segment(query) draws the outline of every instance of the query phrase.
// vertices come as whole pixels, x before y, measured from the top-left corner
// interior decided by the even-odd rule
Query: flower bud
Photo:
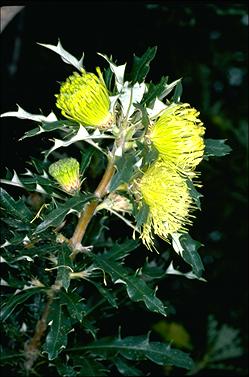
[[[81,183],[80,180],[79,168],[80,168],[79,164],[77,160],[73,158],[64,158],[54,163],[49,166],[49,173],[60,185],[63,190],[70,194],[74,194],[80,190]]]

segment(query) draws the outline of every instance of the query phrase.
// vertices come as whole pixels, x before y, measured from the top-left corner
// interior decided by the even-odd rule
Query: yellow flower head
[[[74,194],[79,191],[81,184],[80,179],[79,168],[79,164],[77,160],[73,158],[65,158],[51,164],[49,167],[49,173],[60,185],[63,189],[65,191],[71,194]]]
[[[92,73],[87,73],[83,69],[81,74],[74,72],[61,86],[59,95],[56,95],[57,99],[56,106],[61,109],[63,115],[68,118],[87,126],[93,126],[101,128],[109,128],[113,121],[113,117],[109,111],[110,105],[110,101],[107,89],[102,76],[100,69],[96,68],[98,76]]]
[[[158,151],[161,158],[166,162],[173,165],[179,172],[187,174],[195,169],[202,159],[204,152],[204,142],[203,137],[205,129],[204,129],[203,124],[198,117],[199,113],[196,109],[191,108],[189,104],[175,104],[168,107],[151,128],[150,131],[150,138],[153,144]]]
[[[143,226],[141,236],[143,242],[150,250],[153,245],[153,233],[167,241],[172,233],[177,232],[182,232],[186,231],[186,225],[191,224],[190,216],[190,212],[194,207],[193,202],[190,195],[186,180],[177,173],[171,166],[166,164],[163,160],[157,160],[144,174],[138,185],[144,201],[149,207],[149,213],[146,222]]]

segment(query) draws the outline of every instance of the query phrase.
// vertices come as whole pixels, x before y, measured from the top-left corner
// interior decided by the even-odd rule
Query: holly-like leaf
[[[70,315],[74,320],[79,320],[77,321],[81,322],[86,311],[86,305],[82,302],[82,298],[77,294],[72,292],[66,292],[62,290],[60,292],[61,303],[66,305],[68,311]]]
[[[134,153],[126,153],[121,157],[117,159],[116,163],[117,171],[113,177],[110,183],[109,188],[110,191],[114,191],[121,183],[127,183],[133,175],[134,165],[136,161],[136,157],[135,157]]]
[[[26,138],[34,137],[35,136],[45,132],[51,132],[58,129],[61,131],[68,132],[68,128],[62,127],[65,126],[71,126],[75,127],[76,125],[76,123],[69,120],[58,120],[51,122],[45,122],[43,119],[42,124],[42,125],[35,128],[26,132],[25,132],[24,136],[23,136],[19,139],[20,141],[25,139]]]
[[[135,215],[136,223],[137,228],[140,229],[141,225],[145,224],[146,221],[149,213],[149,206],[144,202],[143,201],[142,205],[138,211]]]
[[[187,234],[181,234],[175,233],[173,236],[173,242],[172,244],[175,251],[182,256],[182,257],[185,261],[186,262],[191,265],[194,274],[199,278],[201,277],[204,270],[204,267],[202,261],[198,252],[198,250],[202,245],[201,243],[192,239],[190,235],[186,233]]]
[[[83,151],[81,151],[81,158],[80,169],[80,173],[83,177],[84,173],[90,164],[92,157],[94,153],[94,148],[90,146],[90,147]]]
[[[70,283],[70,274],[73,270],[72,269],[73,266],[71,258],[70,259],[71,250],[65,243],[64,244],[63,243],[59,249],[58,262],[58,264],[57,281],[60,282],[66,291],[68,290]]]
[[[105,288],[100,284],[90,279],[87,279],[87,281],[88,281],[95,286],[101,295],[101,296],[105,297],[105,298],[113,307],[118,308],[117,301],[116,303],[116,298],[113,293],[109,290]]]
[[[155,46],[151,48],[149,47],[145,53],[140,57],[138,57],[134,54],[133,64],[131,72],[132,82],[133,83],[135,84],[137,82],[141,83],[146,77],[149,71],[150,67],[150,63],[154,58],[156,54],[157,48],[156,46]]]
[[[4,208],[7,213],[13,217],[22,221],[26,223],[30,221],[32,218],[32,213],[25,204],[22,199],[16,201],[2,188],[0,188],[0,199],[1,207]]]
[[[44,115],[38,114],[32,114],[28,112],[23,109],[17,104],[18,111],[17,109],[16,113],[15,111],[11,112],[8,112],[1,114],[1,117],[16,117],[20,119],[27,119],[32,120],[38,122],[48,122],[48,123],[56,121],[57,119],[54,113],[52,111],[46,118]]]
[[[63,305],[61,303],[59,299],[53,301],[50,311],[49,320],[50,330],[47,335],[45,343],[43,349],[44,352],[48,353],[49,360],[55,359],[62,350],[66,347],[67,343],[67,335],[71,329],[71,322],[69,318],[67,313],[65,313],[63,309]]]
[[[129,239],[128,239],[123,242],[124,243],[118,244],[120,243],[115,243],[107,253],[105,256],[108,258],[109,258],[116,261],[124,258],[132,251],[136,249],[139,245],[139,243],[137,240]]]
[[[83,66],[84,52],[80,60],[78,60],[72,55],[63,48],[61,44],[59,38],[56,46],[54,45],[38,43],[40,45],[49,49],[50,49],[60,55],[62,60],[66,63],[71,65],[78,69],[80,71],[82,71]]]
[[[135,275],[131,275],[130,270],[111,260],[103,255],[92,255],[93,259],[96,265],[101,269],[110,275],[114,283],[121,283],[125,284],[128,295],[131,300],[136,302],[143,301],[148,309],[153,312],[156,312],[166,316],[165,307],[161,300],[156,297],[154,292],[140,277]]]
[[[175,366],[180,368],[189,369],[193,368],[193,362],[190,356],[185,352],[171,348],[169,344],[158,342],[150,342],[148,336],[131,336],[123,339],[119,338],[103,338],[93,342],[86,346],[70,349],[73,351],[87,350],[96,355],[107,358],[112,357],[118,354],[122,355],[125,358],[131,360],[145,360],[147,359],[159,365],[164,365]]]
[[[122,357],[118,356],[117,356],[112,359],[112,360],[116,367],[119,373],[120,373],[125,376],[143,376],[143,373]]]
[[[38,226],[35,231],[34,234],[36,234],[40,233],[44,231],[49,227],[55,227],[61,224],[67,214],[73,210],[77,211],[77,212],[81,211],[85,203],[86,203],[91,199],[93,198],[93,195],[78,193],[77,195],[72,198],[68,199],[65,203],[61,204],[59,204],[57,208],[49,213],[45,218]]]
[[[225,144],[226,140],[224,139],[205,139],[205,147],[204,156],[206,157],[215,156],[219,157],[224,156],[228,154],[232,151],[231,147]]]
[[[180,102],[180,100],[182,93],[183,89],[181,81],[181,79],[177,80],[177,82],[172,99],[173,102],[176,103]]]
[[[2,305],[0,314],[0,318],[3,322],[4,321],[9,317],[18,305],[21,304],[27,300],[32,296],[40,292],[44,289],[40,288],[31,288],[26,290],[22,291],[15,295],[11,295],[6,302]]]
[[[196,205],[198,209],[201,209],[201,205],[200,198],[204,196],[203,195],[197,191],[194,185],[192,180],[191,179],[187,179],[186,181],[190,192],[190,194]]]
[[[74,367],[81,368],[79,372],[79,376],[84,377],[103,377],[107,375],[108,370],[98,361],[91,357],[87,356],[80,356],[76,355],[78,356],[73,357]]]
[[[55,365],[58,372],[60,376],[65,377],[77,377],[78,374],[72,366],[62,362],[58,357],[55,361]]]

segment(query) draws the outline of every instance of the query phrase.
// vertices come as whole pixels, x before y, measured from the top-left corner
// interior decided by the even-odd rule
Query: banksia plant
[[[169,368],[173,373],[181,368],[192,374],[194,363],[190,355],[164,342],[155,342],[146,335],[131,335],[127,326],[123,336],[122,321],[116,312],[124,310],[126,323],[134,312],[134,304],[144,319],[148,310],[163,317],[174,313],[166,307],[167,295],[159,297],[155,294],[160,278],[166,278],[169,273],[172,251],[178,253],[188,267],[188,272],[175,272],[201,281],[204,268],[198,250],[201,244],[189,235],[196,210],[201,208],[199,186],[200,174],[195,170],[203,159],[216,154],[220,156],[227,154],[230,149],[222,140],[204,140],[204,129],[199,112],[191,105],[180,102],[181,84],[180,79],[168,84],[166,76],[156,85],[145,82],[151,60],[155,57],[156,47],[149,48],[142,57],[135,56],[130,75],[126,75],[125,64],[117,66],[108,56],[102,55],[108,68],[97,69],[98,76],[85,70],[82,59],[78,60],[63,48],[59,41],[57,46],[43,45],[59,54],[62,59],[73,66],[73,73],[61,84],[51,113],[47,116],[29,113],[18,106],[18,111],[4,112],[3,117],[15,117],[36,121],[40,126],[27,131],[22,139],[43,136],[52,133],[56,138],[47,137],[51,147],[42,153],[41,158],[30,158],[29,167],[24,174],[8,172],[1,182],[4,187],[10,185],[23,189],[25,194],[17,200],[1,187],[1,206],[4,210],[2,218],[4,239],[1,248],[1,257],[4,265],[3,300],[1,315],[5,349],[2,359],[10,375],[97,376],[106,376],[111,370],[116,375],[143,375],[150,362]],[[129,266],[134,251],[139,248],[141,265],[137,266],[137,254],[134,253],[136,270]],[[34,195],[39,197],[39,206],[31,204]],[[158,259],[166,247],[169,257]],[[115,327],[112,334],[107,333],[111,323]],[[164,248],[160,247],[159,239],[166,241]],[[149,253],[152,261],[148,262],[148,250],[159,252]],[[142,360],[147,360],[147,364],[140,366]]]

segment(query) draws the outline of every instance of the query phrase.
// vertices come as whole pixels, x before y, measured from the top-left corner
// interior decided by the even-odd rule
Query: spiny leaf
[[[80,60],[78,60],[72,55],[63,48],[61,44],[59,38],[56,46],[54,45],[38,43],[40,45],[49,49],[50,49],[60,55],[63,61],[68,64],[72,65],[80,71],[82,71],[83,66],[84,52]]]
[[[79,374],[79,376],[84,377],[99,377],[106,376],[106,372],[108,372],[108,370],[98,361],[97,361],[91,357],[87,356],[78,356],[77,354],[77,356],[73,358],[74,366],[75,367],[81,367]]]
[[[60,292],[61,303],[66,305],[67,309],[69,313],[72,318],[81,322],[86,311],[86,305],[82,302],[82,298],[77,294],[72,292],[66,292],[62,289]]]
[[[8,112],[1,114],[1,117],[16,117],[22,119],[27,119],[32,120],[38,122],[53,122],[57,120],[57,119],[54,113],[52,112],[46,117],[42,115],[38,114],[32,114],[28,112],[23,109],[17,104],[18,111],[16,112]]]
[[[132,360],[144,360],[148,359],[157,364],[162,365],[170,365],[186,369],[191,369],[193,366],[193,362],[188,354],[180,350],[172,349],[170,345],[165,343],[149,341],[148,336],[131,336],[123,339],[119,338],[103,338],[93,342],[86,346],[69,349],[73,351],[87,350],[96,355],[107,358],[115,355],[120,354],[127,359]]]
[[[22,199],[16,201],[2,188],[0,188],[0,202],[2,207],[13,217],[21,220],[26,223],[30,221],[32,218],[32,214],[31,212],[25,204]]]
[[[3,322],[4,321],[10,316],[15,309],[17,305],[21,304],[27,300],[33,295],[39,293],[44,289],[40,288],[31,288],[29,289],[21,292],[15,295],[11,295],[8,300],[4,303],[3,303],[0,314],[0,318]]]
[[[136,161],[136,157],[135,157],[134,153],[125,154],[121,157],[117,159],[116,163],[117,171],[113,177],[110,184],[109,189],[110,191],[114,191],[121,183],[127,183],[130,179],[133,174],[134,165]]]
[[[41,233],[42,232],[46,230],[47,228],[52,226],[55,227],[61,224],[65,217],[69,212],[73,210],[77,211],[81,211],[85,203],[89,201],[89,200],[94,197],[92,195],[79,193],[79,194],[69,199],[64,203],[59,205],[56,209],[52,211],[46,216],[44,221],[39,224],[34,233],[35,234]]]
[[[78,374],[73,367],[67,364],[62,362],[58,357],[55,361],[55,365],[58,372],[60,376],[65,377],[77,377]]]
[[[118,244],[120,243],[115,243],[107,253],[105,256],[107,257],[105,258],[109,258],[116,261],[122,259],[127,256],[130,252],[136,249],[139,245],[139,241],[131,239],[128,239],[123,242],[124,243]]]
[[[101,296],[105,297],[105,298],[113,307],[118,308],[117,301],[116,303],[116,298],[112,292],[105,288],[100,284],[90,279],[88,279],[86,280],[92,283],[97,289],[101,295]]]
[[[224,156],[228,154],[232,151],[231,147],[225,144],[226,140],[224,139],[205,139],[205,147],[204,156],[208,157],[211,156],[215,156],[219,157]]]
[[[156,54],[157,48],[156,46],[155,46],[151,48],[149,47],[145,53],[140,57],[137,57],[134,53],[134,57],[133,64],[131,74],[132,79],[132,83],[136,83],[137,82],[141,83],[144,80],[148,73],[150,68],[149,65],[150,63],[154,58]]]
[[[62,285],[66,291],[68,290],[70,283],[70,272],[72,272],[72,265],[73,267],[72,261],[70,258],[71,251],[68,246],[67,246],[64,242],[59,249],[58,263],[58,267],[57,280],[58,281],[62,283]]]
[[[71,121],[67,120],[55,120],[57,121],[49,122],[42,121],[42,126],[40,126],[28,131],[24,134],[24,136],[19,139],[20,141],[25,139],[26,138],[34,137],[35,136],[45,132],[50,132],[58,129],[65,132],[69,131],[62,126],[71,126],[71,125],[75,127],[75,123]]]
[[[92,157],[94,153],[94,149],[91,145],[88,149],[83,152],[82,150],[81,153],[81,158],[80,169],[80,173],[83,177],[85,171],[88,167],[90,164]]]
[[[159,313],[166,316],[165,308],[163,303],[155,296],[155,294],[140,277],[134,275],[130,275],[130,270],[128,270],[124,267],[117,263],[102,255],[92,255],[93,259],[97,266],[110,275],[114,283],[125,283],[128,295],[132,301],[138,302],[139,301],[143,301],[148,309],[151,311]]]
[[[177,80],[177,84],[175,88],[173,97],[172,98],[173,102],[176,103],[180,102],[180,99],[182,94],[183,88],[181,83],[181,79],[179,80]]]
[[[203,195],[197,191],[191,179],[187,179],[186,181],[190,192],[190,194],[196,205],[198,209],[201,209],[201,205],[200,198],[204,196]]]
[[[125,376],[143,376],[143,373],[138,369],[132,365],[126,360],[123,358],[119,356],[117,356],[112,359],[112,360],[117,368],[118,371]]]
[[[67,335],[71,328],[71,322],[70,320],[63,310],[60,300],[54,300],[51,308],[49,317],[50,325],[50,330],[47,335],[45,343],[43,349],[44,352],[48,353],[49,360],[55,359],[62,350],[66,347],[67,343]]]

